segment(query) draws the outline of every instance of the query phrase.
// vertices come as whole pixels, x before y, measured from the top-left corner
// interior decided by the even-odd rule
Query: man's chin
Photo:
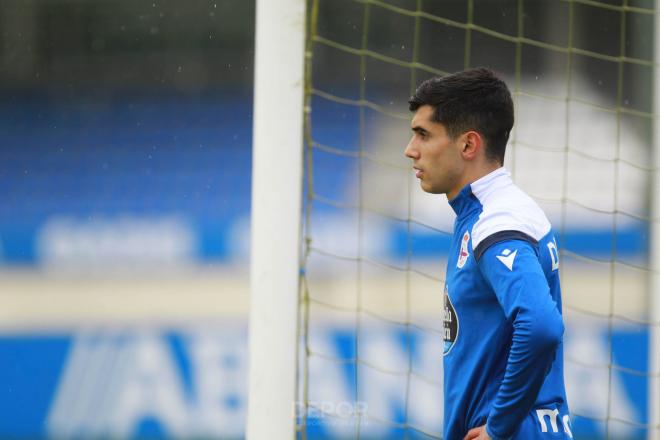
[[[442,194],[445,192],[437,188],[435,188],[431,185],[426,182],[422,181],[420,181],[420,186],[423,191],[430,194]]]

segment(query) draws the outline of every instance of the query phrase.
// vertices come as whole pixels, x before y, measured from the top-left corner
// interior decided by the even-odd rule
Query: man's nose
[[[412,139],[411,140],[406,147],[404,151],[404,155],[409,158],[414,159],[418,158],[418,153],[414,145],[413,146],[414,143]]]

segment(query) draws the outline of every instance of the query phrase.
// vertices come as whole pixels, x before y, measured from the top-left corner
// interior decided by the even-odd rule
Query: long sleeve
[[[480,270],[494,292],[507,320],[513,328],[511,345],[504,376],[488,418],[486,428],[489,435],[495,440],[510,438],[523,420],[530,412],[555,357],[557,347],[561,341],[564,329],[561,315],[550,294],[548,284],[538,258],[534,245],[522,240],[508,240],[493,244],[484,251],[478,263]]]

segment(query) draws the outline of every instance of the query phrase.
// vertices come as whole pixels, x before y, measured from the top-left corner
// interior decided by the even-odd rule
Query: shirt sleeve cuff
[[[510,440],[510,437],[499,437],[493,434],[487,422],[485,429],[488,435],[491,439],[492,440]]]

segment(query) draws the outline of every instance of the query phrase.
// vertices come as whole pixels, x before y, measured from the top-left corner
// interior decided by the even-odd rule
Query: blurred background
[[[0,388],[0,438],[39,438],[240,436],[244,428],[248,273],[254,24],[254,1],[49,1],[0,0],[0,236]]]
[[[0,0],[0,438],[187,438],[242,438],[246,407],[249,232],[254,28],[253,0]],[[410,134],[406,102],[416,84],[431,76],[482,64],[493,68],[508,82],[517,103],[516,125],[506,159],[514,178],[549,214],[560,240],[566,322],[567,384],[576,438],[645,438],[648,419],[648,253],[652,109],[654,5],[653,0],[392,0],[386,1],[318,0],[318,26],[311,37],[312,69],[310,134],[307,138],[305,233],[313,247],[306,261],[306,291],[310,325],[300,372],[310,380],[305,402],[369,402],[362,435],[377,438],[435,438],[441,430],[441,345],[442,281],[453,215],[443,198],[422,194],[402,153]],[[328,417],[324,411],[309,411],[308,435],[352,438],[356,421]],[[353,352],[358,337],[367,351]]]

